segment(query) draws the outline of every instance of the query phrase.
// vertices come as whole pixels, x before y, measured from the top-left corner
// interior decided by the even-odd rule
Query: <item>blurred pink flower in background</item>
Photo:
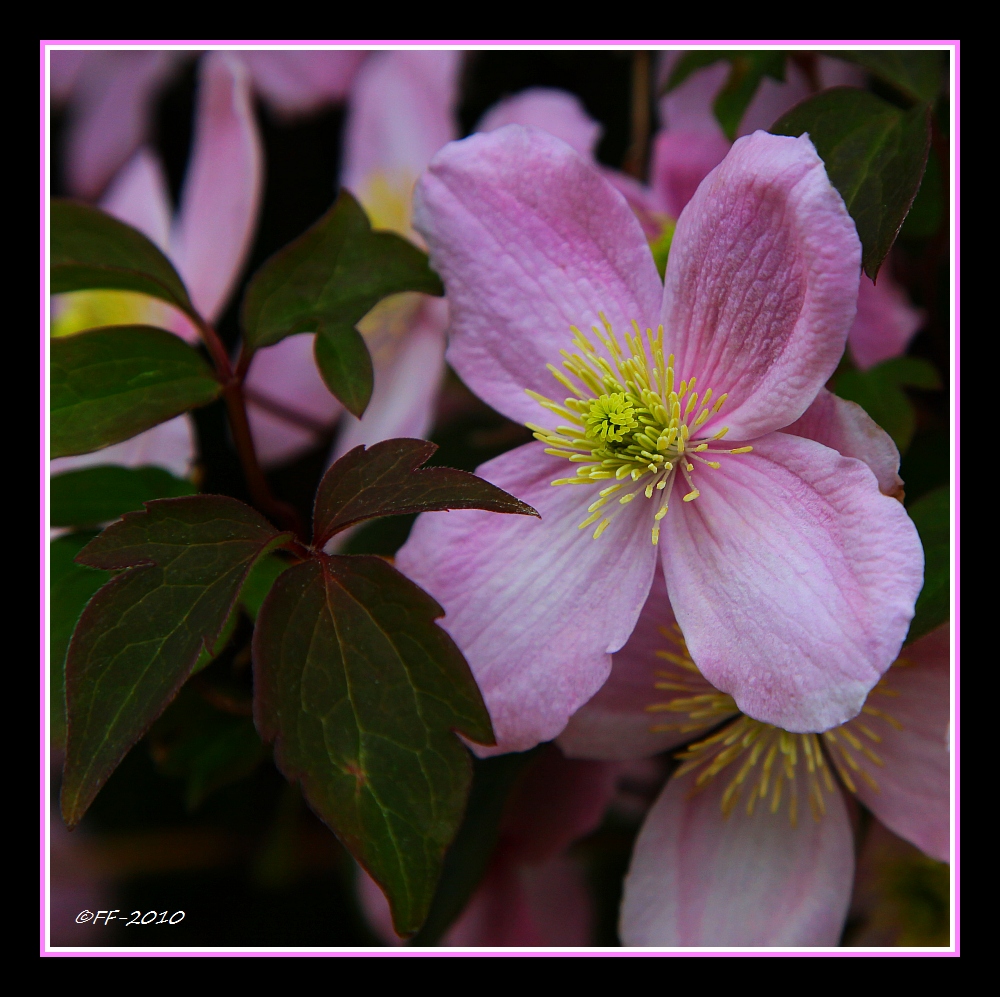
[[[724,158],[731,145],[715,117],[712,105],[730,70],[729,62],[721,61],[697,71],[659,101],[660,128],[653,141],[648,187],[620,175],[610,177],[628,198],[652,241],[659,237],[666,219],[676,219],[706,175]],[[848,349],[856,365],[865,370],[884,360],[901,355],[925,320],[925,312],[910,305],[905,292],[892,277],[891,256],[880,272],[877,285],[862,273],[859,279],[858,313],[848,337]],[[801,69],[789,59],[784,84],[765,75],[737,130],[738,137],[769,127],[796,104],[810,96],[810,85]],[[864,70],[833,58],[819,57],[815,68],[820,86],[863,85]],[[665,83],[680,53],[666,53],[659,70],[660,80]]]
[[[188,60],[200,54],[189,50],[90,49],[51,51],[51,93],[54,106],[66,106],[68,119],[65,154],[67,184],[74,195],[93,200],[99,197],[112,177],[149,138],[155,101]],[[272,110],[287,118],[312,112],[327,104],[343,101],[354,75],[367,53],[356,51],[277,50],[269,49],[250,51],[231,49],[225,51],[248,66],[253,88]]]
[[[313,358],[313,333],[300,333],[256,353],[247,378],[250,420],[258,453],[265,467],[283,463],[314,447],[340,414],[342,423],[334,451],[334,457],[361,443],[369,444],[393,437],[424,437],[430,431],[434,403],[444,370],[443,353],[447,308],[442,300],[415,293],[395,295],[381,302],[357,325],[371,351],[375,375],[373,396],[362,420],[347,414],[322,381]],[[341,181],[361,202],[375,228],[392,230],[413,240],[410,220],[412,187],[434,153],[456,135],[455,110],[460,52],[396,51],[374,54],[357,74],[350,95]]]
[[[855,875],[849,797],[854,794],[882,823],[938,861],[949,859],[949,628],[946,624],[908,646],[870,694],[859,716],[822,734],[792,734],[741,715],[732,699],[707,682],[694,665],[670,606],[662,578],[657,578],[630,642],[614,657],[611,678],[573,718],[558,742],[571,757],[619,761],[643,757],[687,743],[681,765],[649,812],[636,844],[626,885],[621,918],[622,939],[628,945],[837,945],[843,927]]]
[[[417,189],[417,219],[448,292],[452,318],[448,360],[472,390],[511,419],[532,424],[548,447],[529,443],[480,467],[478,473],[535,506],[543,519],[517,525],[471,511],[422,515],[397,557],[397,566],[446,607],[444,625],[465,653],[486,700],[502,751],[521,750],[559,735],[571,715],[599,689],[610,672],[610,654],[628,641],[661,559],[672,601],[700,669],[754,717],[798,730],[821,730],[850,719],[898,652],[922,581],[922,553],[916,530],[899,503],[880,494],[876,477],[864,462],[792,433],[838,363],[854,315],[860,248],[853,224],[809,141],[757,133],[739,141],[681,214],[662,285],[645,237],[623,199],[591,165],[564,143],[538,130],[512,126],[445,147]],[[652,334],[622,343],[636,321],[643,330],[663,322],[664,343]],[[575,396],[562,403],[547,400],[552,374]],[[561,427],[537,427],[539,400]],[[726,428],[735,443],[705,454]],[[655,547],[662,521],[665,544]]]
[[[529,765],[508,800],[498,842],[485,876],[461,915],[442,939],[441,944],[456,947],[585,946],[593,943],[594,913],[584,866],[567,853],[571,845],[596,830],[614,794],[621,765],[566,759],[555,746],[548,746]],[[373,929],[387,943],[402,944],[393,931],[388,904],[376,883],[361,869],[358,874],[359,899]]]
[[[164,251],[181,273],[195,306],[210,323],[216,320],[227,304],[250,249],[262,196],[262,151],[254,115],[249,76],[243,63],[227,53],[212,53],[200,65],[194,141],[178,209],[173,214],[163,166],[150,148],[139,149],[111,182],[100,204],[105,211],[140,230]],[[146,323],[168,328],[190,342],[198,342],[198,333],[184,316],[157,300],[126,292],[88,291],[59,296],[54,303],[53,335],[62,335],[104,324]],[[131,439],[96,452],[52,461],[52,473],[95,464],[115,463],[130,466],[155,464],[183,476],[189,474],[195,453],[193,424],[190,415],[182,415]]]
[[[285,463],[316,445],[339,416],[340,422],[333,458],[360,444],[368,445],[393,437],[423,438],[429,434],[443,374],[447,302],[414,292],[381,301],[358,325],[371,351],[375,370],[374,393],[362,420],[346,412],[322,382],[313,357],[313,333],[300,333],[257,353],[247,379],[250,417],[259,456],[266,467]],[[413,187],[434,154],[457,135],[456,102],[462,52],[394,51],[375,54],[357,74],[350,96],[341,182],[361,202],[375,228],[394,231],[422,245],[411,224]],[[486,113],[475,129],[487,132],[510,122],[542,126],[588,156],[592,154],[601,130],[574,96],[558,90],[534,88],[500,102]]]

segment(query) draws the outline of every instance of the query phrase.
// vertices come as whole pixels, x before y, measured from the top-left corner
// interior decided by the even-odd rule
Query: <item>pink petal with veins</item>
[[[415,223],[430,247],[432,262],[446,284],[452,317],[447,358],[467,385],[486,401],[516,421],[538,421],[542,411],[524,392],[525,388],[562,396],[545,365],[561,363],[560,349],[571,347],[571,325],[588,330],[602,311],[620,333],[635,319],[645,325],[654,321],[661,295],[661,284],[643,231],[626,203],[596,169],[562,141],[539,130],[511,125],[446,146],[436,157],[416,188]]]
[[[544,454],[541,444],[530,443],[482,465],[476,473],[535,507],[543,519],[463,510],[421,515],[397,557],[396,566],[442,604],[447,614],[441,623],[464,652],[484,696],[498,740],[497,749],[476,749],[482,754],[524,750],[559,735],[571,715],[601,687],[610,670],[610,653],[619,649],[629,637],[651,585],[656,551],[649,541],[649,513],[639,502],[623,507],[613,523],[614,542],[596,541],[578,528],[595,496],[591,487],[551,486],[551,481],[565,473],[565,460]]]
[[[906,634],[923,576],[923,552],[916,529],[900,503],[880,493],[869,466],[804,438],[778,433],[756,440],[753,453],[720,457],[720,468],[698,472],[699,497],[689,503],[675,500],[664,521],[660,545],[668,593],[694,662],[711,685],[733,696],[743,713],[791,731],[823,731],[857,715],[868,693],[895,658]]]
[[[807,136],[795,139],[758,132],[737,141],[724,161],[706,178],[679,218],[666,270],[662,319],[665,331],[665,351],[676,354],[677,379],[697,377],[699,390],[730,394],[724,410],[703,425],[705,436],[724,425],[730,426],[730,439],[749,440],[789,424],[804,412],[838,364],[854,316],[861,248],[853,222]]]
[[[872,420],[859,404],[839,398],[824,388],[820,390],[814,402],[800,418],[786,428],[783,432],[816,441],[846,456],[862,460],[870,467],[877,479],[881,493],[897,498],[903,495],[903,482],[899,476],[900,456],[892,438]]]

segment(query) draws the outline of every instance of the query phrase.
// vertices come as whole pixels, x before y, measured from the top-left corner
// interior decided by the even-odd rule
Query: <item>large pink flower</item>
[[[949,629],[946,624],[910,645],[869,695],[859,716],[822,734],[792,734],[740,714],[733,699],[707,683],[693,663],[670,606],[662,577],[657,577],[632,639],[615,657],[611,677],[594,698],[575,715],[558,743],[573,757],[612,760],[639,758],[687,743],[681,767],[651,809],[638,838],[626,883],[621,920],[622,939],[628,945],[836,945],[852,892],[854,853],[849,815],[850,797],[855,796],[887,826],[939,861],[949,859]]]
[[[193,146],[177,213],[172,211],[165,173],[157,155],[146,147],[139,150],[113,179],[99,205],[105,211],[140,230],[170,257],[184,279],[195,305],[210,322],[218,318],[228,301],[247,256],[256,226],[262,192],[262,149],[254,116],[250,81],[245,67],[232,55],[214,52],[201,62]],[[145,323],[166,327],[191,342],[199,341],[197,332],[183,314],[152,298],[123,292],[86,291],[59,296],[54,303],[53,335],[63,335],[99,325]],[[178,475],[188,475],[195,452],[192,418],[184,414],[121,443],[93,453],[52,461],[52,473],[97,464],[160,465]]]
[[[536,425],[538,440],[485,464],[478,473],[538,507],[543,519],[522,524],[468,511],[421,516],[396,563],[446,607],[445,626],[463,649],[488,703],[501,750],[518,750],[556,736],[610,674],[610,654],[628,641],[649,591],[659,556],[674,609],[700,671],[751,716],[795,731],[824,730],[852,718],[900,648],[922,581],[922,552],[915,528],[898,502],[883,495],[869,466],[813,440],[781,431],[804,415],[839,361],[855,309],[860,248],[853,224],[809,141],[756,133],[737,142],[723,163],[705,179],[679,220],[663,286],[641,227],[622,196],[568,145],[537,130],[510,126],[445,147],[417,187],[416,218],[448,293],[453,316],[448,359],[470,387],[510,418]],[[567,399],[549,401],[554,376]]]

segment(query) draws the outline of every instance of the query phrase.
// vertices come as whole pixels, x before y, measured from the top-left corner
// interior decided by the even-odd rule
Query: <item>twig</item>
[[[623,171],[641,181],[645,180],[646,167],[650,134],[651,88],[651,53],[647,51],[633,52],[631,102],[631,141],[623,162]]]

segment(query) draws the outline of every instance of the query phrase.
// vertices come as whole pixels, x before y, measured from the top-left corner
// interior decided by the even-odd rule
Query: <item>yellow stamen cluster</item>
[[[865,763],[880,767],[885,764],[872,748],[882,738],[866,724],[865,715],[879,718],[900,730],[900,722],[871,702],[872,696],[897,696],[884,677],[872,691],[859,716],[840,726],[820,734],[791,733],[741,714],[733,698],[709,686],[691,659],[677,624],[670,630],[661,627],[661,632],[677,649],[656,651],[658,658],[668,663],[668,670],[658,671],[655,689],[676,694],[667,701],[650,704],[646,711],[679,715],[687,719],[652,726],[654,732],[675,730],[685,733],[736,717],[707,737],[689,745],[678,756],[682,763],[674,778],[694,772],[694,792],[702,790],[721,772],[728,780],[721,799],[722,814],[727,818],[742,799],[750,816],[759,804],[776,813],[786,799],[790,823],[797,824],[800,798],[805,797],[815,820],[819,820],[826,808],[824,793],[836,790],[831,765],[849,792],[857,792],[857,778],[877,791],[878,786]],[[908,664],[901,658],[894,667]]]
[[[600,520],[593,535],[596,540],[607,528],[616,510],[604,511],[614,495],[620,508],[641,495],[657,499],[651,541],[658,544],[660,522],[665,515],[678,473],[689,487],[682,500],[689,503],[701,494],[690,476],[698,463],[714,469],[721,465],[702,454],[737,454],[752,451],[750,446],[729,450],[711,449],[709,444],[726,436],[727,426],[708,436],[701,429],[723,407],[727,394],[716,396],[711,388],[699,394],[695,379],[676,381],[673,356],[663,356],[663,327],[643,333],[634,321],[634,333],[625,332],[625,349],[602,314],[603,331],[594,325],[593,333],[601,346],[595,346],[579,328],[571,327],[576,354],[563,349],[563,371],[549,364],[550,373],[572,394],[561,403],[533,391],[526,392],[548,410],[567,423],[553,430],[528,423],[536,438],[547,444],[546,452],[579,464],[575,477],[554,480],[552,485],[583,484],[610,481],[587,511],[591,514],[579,525],[580,530]]]

